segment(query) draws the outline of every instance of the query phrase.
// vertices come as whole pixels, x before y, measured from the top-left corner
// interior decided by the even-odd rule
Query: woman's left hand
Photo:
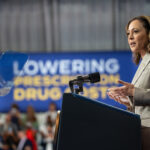
[[[122,81],[122,80],[117,81],[121,84],[122,84],[124,85],[120,87],[110,88],[107,90],[112,93],[113,93],[114,96],[118,95],[121,96],[133,96],[134,94],[134,85],[130,83]]]

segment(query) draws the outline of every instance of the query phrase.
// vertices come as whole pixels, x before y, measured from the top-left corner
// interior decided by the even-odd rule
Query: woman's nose
[[[135,38],[134,37],[132,33],[130,33],[128,38],[131,39]]]

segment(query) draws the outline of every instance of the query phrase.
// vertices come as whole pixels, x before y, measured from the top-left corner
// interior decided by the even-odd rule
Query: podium
[[[92,100],[82,96],[75,94],[67,93],[63,95],[62,108],[59,119],[59,124],[57,133],[56,140],[55,150],[141,150],[141,134],[140,136],[141,123],[139,115],[107,105],[98,101]]]

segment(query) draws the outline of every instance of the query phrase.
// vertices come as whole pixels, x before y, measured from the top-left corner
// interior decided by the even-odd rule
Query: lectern
[[[55,150],[141,150],[141,139],[140,132],[141,124],[139,115],[122,110],[94,100],[75,94],[69,93],[63,94],[62,108],[59,119],[59,126],[57,132]]]

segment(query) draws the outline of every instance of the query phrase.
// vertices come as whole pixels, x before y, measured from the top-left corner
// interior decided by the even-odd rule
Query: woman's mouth
[[[130,45],[130,47],[135,47],[136,43],[135,42],[131,42]]]

